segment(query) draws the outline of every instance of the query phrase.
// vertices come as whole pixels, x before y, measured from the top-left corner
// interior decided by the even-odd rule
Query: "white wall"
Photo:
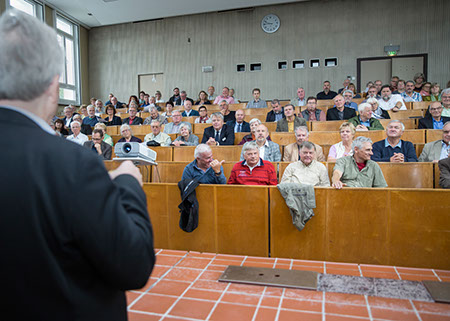
[[[189,97],[196,98],[199,91],[213,84],[219,91],[224,86],[235,87],[237,99],[250,100],[252,87],[261,88],[263,99],[294,98],[297,86],[303,86],[309,96],[322,90],[322,80],[329,79],[332,83],[332,88],[338,90],[347,75],[356,76],[356,58],[384,56],[384,45],[400,45],[399,55],[428,53],[428,79],[445,85],[450,78],[450,20],[448,16],[450,9],[450,0],[399,0],[395,1],[342,0],[318,1],[260,7],[247,12],[215,13],[176,17],[158,21],[119,25],[90,29],[89,34],[89,77],[90,95],[105,99],[111,90],[122,101],[128,101],[128,96],[138,92],[138,74],[164,72],[165,86],[170,92],[163,92],[163,98],[168,99],[175,85],[187,91]],[[276,13],[281,19],[281,27],[275,34],[266,34],[261,30],[260,21],[267,13]],[[322,67],[313,69],[291,70],[291,60],[320,58]],[[248,70],[250,62],[263,62],[263,72],[236,73],[236,63],[246,63]],[[323,67],[325,57],[338,57],[338,67]],[[277,71],[277,62],[281,60],[289,60],[289,70]],[[214,65],[214,73],[201,73],[201,66]]]

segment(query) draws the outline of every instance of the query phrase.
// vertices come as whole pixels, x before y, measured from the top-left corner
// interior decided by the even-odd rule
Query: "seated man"
[[[405,83],[405,92],[402,93],[401,96],[405,103],[406,102],[418,102],[422,101],[422,97],[419,93],[414,91],[415,87],[415,82],[411,80],[410,80]]]
[[[268,129],[265,125],[261,124],[256,127],[255,133],[255,140],[254,140],[257,144],[259,151],[259,156],[264,160],[271,162],[277,162],[281,161],[281,154],[279,145],[267,139],[269,135]],[[241,151],[240,161],[244,160],[244,150]]]
[[[442,140],[439,140],[425,144],[422,152],[419,158],[419,162],[437,162],[442,159],[448,158],[450,154],[450,121],[447,121],[443,127],[443,133]]]
[[[180,99],[179,101],[181,106],[184,106],[186,101],[190,101],[191,103],[191,108],[194,103],[193,99],[192,99],[188,97],[187,98],[187,94],[186,91],[181,91],[180,94]]]
[[[442,116],[443,107],[441,103],[442,102],[436,101],[430,104],[428,109],[429,113],[429,114],[425,116],[425,117],[419,120],[419,123],[418,128],[421,129],[442,129],[444,124],[449,121],[450,121],[450,117],[446,117]]]
[[[233,128],[228,126],[224,124],[224,120],[223,116],[220,112],[216,112],[211,115],[212,122],[212,126],[205,128],[201,144],[207,144],[212,146],[225,145],[233,145],[235,136],[234,133]]]
[[[439,184],[441,188],[450,189],[450,157],[447,157],[447,158],[440,160],[438,163],[440,174]]]
[[[337,160],[333,170],[332,179],[332,186],[335,188],[340,189],[344,186],[353,187],[388,187],[380,167],[376,162],[370,159],[372,154],[372,142],[369,138],[362,136],[355,138],[352,143],[353,155],[342,157]]]
[[[443,110],[441,115],[446,117],[450,117],[450,88],[447,88],[443,90],[441,94],[441,98],[443,107]]]
[[[279,100],[277,99],[273,99],[271,102],[272,109],[271,111],[267,113],[266,120],[266,122],[275,122],[282,119],[283,118],[285,118],[284,112],[284,108],[281,105]]]
[[[182,114],[182,117],[186,117],[199,116],[199,112],[197,110],[193,110],[192,108],[192,104],[191,100],[185,100],[184,103],[184,110]]]
[[[356,112],[355,110],[351,108],[345,107],[345,101],[342,95],[338,94],[334,98],[335,107],[332,108],[327,110],[326,116],[326,120],[347,120],[351,118],[356,116]]]
[[[303,118],[307,121],[324,121],[326,120],[326,116],[324,112],[320,109],[317,108],[317,99],[314,97],[308,97],[306,105],[307,108],[303,111],[301,113]]]
[[[367,99],[363,100],[363,103],[367,102],[368,99],[373,98],[377,99],[378,100],[382,98],[380,97],[382,96],[378,95],[378,91],[376,86],[373,85],[369,87],[366,98]]]
[[[163,132],[167,134],[178,134],[180,125],[181,124],[182,116],[181,112],[178,110],[176,110],[172,112],[172,122],[167,123],[164,127],[164,131]]]
[[[305,119],[298,117],[294,114],[294,106],[291,104],[289,104],[284,107],[284,111],[285,117],[278,121],[277,122],[276,132],[294,132],[294,128],[296,128],[300,126],[306,126],[307,124]]]
[[[347,121],[350,123],[352,123],[357,131],[380,130],[384,130],[384,128],[378,119],[372,117],[372,106],[368,103],[361,103],[358,108],[359,115],[352,118]]]
[[[87,108],[88,116],[83,119],[82,122],[83,125],[87,125],[91,127],[94,127],[98,122],[103,121],[101,118],[95,115],[95,107],[92,105],[88,105]]]
[[[296,128],[294,133],[296,138],[296,142],[285,146],[283,158],[283,162],[294,162],[299,161],[301,156],[300,153],[300,145],[303,143],[308,141],[309,137],[309,132],[306,126],[300,126]],[[324,162],[325,158],[322,147],[313,143],[314,147],[314,159],[320,162]]]
[[[260,156],[260,150],[258,144],[254,141],[244,143],[242,150],[244,160],[239,162],[234,165],[227,183],[229,184],[252,185],[277,185],[277,172],[276,170],[270,161],[263,160]]]
[[[82,145],[89,140],[87,136],[85,134],[81,133],[81,125],[79,121],[74,120],[74,121],[71,122],[70,126],[73,134],[68,136],[66,139],[70,141],[72,141],[80,145]]]
[[[401,95],[397,94],[393,94],[389,85],[385,85],[381,87],[381,97],[382,98],[378,99],[379,107],[384,110],[391,110],[394,112],[401,110],[405,110],[407,109],[405,105],[401,96]]]
[[[67,131],[68,130],[70,129],[70,125],[73,120],[74,113],[73,108],[69,105],[64,108],[64,113],[65,117],[62,119],[64,123],[64,127]]]
[[[300,86],[297,90],[297,97],[291,100],[291,104],[295,106],[296,107],[301,107],[306,105],[305,96],[305,92],[303,88],[301,87]]]
[[[235,111],[233,111],[229,110],[229,105],[227,101],[225,100],[223,100],[219,102],[220,111],[224,117],[224,121],[225,123],[229,121],[234,121],[236,120],[235,115]]]
[[[255,88],[252,90],[252,94],[254,99],[251,101],[249,101],[246,107],[247,108],[267,108],[267,104],[265,100],[261,100],[260,97],[260,90],[259,88]]]
[[[233,104],[235,103],[234,98],[229,96],[229,89],[228,87],[224,87],[222,91],[222,95],[217,96],[214,101],[214,104],[220,104],[221,101],[224,100],[228,103],[226,104]]]
[[[119,102],[117,98],[114,96],[110,98],[110,103],[115,109],[122,108],[123,108],[123,103]]]
[[[169,135],[162,132],[161,131],[161,123],[157,120],[152,120],[151,123],[151,128],[152,132],[148,134],[144,137],[144,142],[154,141],[158,143],[162,146],[169,146],[172,142],[170,137]]]
[[[358,106],[357,103],[353,102],[352,100],[354,95],[352,90],[344,90],[342,94],[342,95],[344,98],[345,103],[344,106],[350,108],[357,110]]]
[[[122,123],[124,124],[133,125],[141,125],[143,124],[143,120],[142,118],[137,116],[138,109],[137,106],[133,105],[130,105],[129,110],[129,117],[125,118]]]
[[[177,105],[177,106],[181,104],[180,92],[178,87],[175,87],[173,90],[173,96],[170,97],[168,102],[172,103],[173,106]]]
[[[334,99],[334,97],[338,94],[335,92],[330,90],[331,86],[330,82],[327,79],[323,84],[323,91],[318,93],[315,97],[319,100],[327,100]]]
[[[224,160],[220,161],[213,159],[212,149],[206,144],[199,144],[196,148],[194,154],[195,160],[186,166],[183,172],[181,180],[190,179],[197,179],[200,184],[226,184],[226,178],[223,173],[222,165]]]
[[[373,154],[371,158],[373,161],[380,162],[417,162],[418,160],[416,154],[415,149],[412,143],[408,141],[400,140],[405,128],[404,125],[401,121],[397,120],[393,120],[388,123],[386,130],[387,138],[383,140],[377,142],[373,144]]]
[[[315,153],[316,151],[315,146],[312,142],[304,141],[299,146],[299,160],[289,164],[285,170],[280,183],[299,183],[317,186],[330,186],[330,182],[327,169],[325,165],[315,160]]]
[[[159,121],[161,125],[165,124],[168,122],[167,118],[159,114],[159,113],[156,107],[151,107],[149,108],[150,116],[145,119],[143,123],[145,125],[150,125],[152,121],[153,120],[157,120]]]
[[[96,153],[100,156],[105,160],[110,160],[112,155],[112,149],[111,145],[108,144],[103,141],[103,131],[100,129],[94,129],[92,135],[92,141],[87,141],[82,145],[90,149]]]
[[[235,133],[240,132],[250,132],[250,127],[249,123],[244,120],[245,116],[244,110],[240,109],[237,109],[235,113],[235,121],[230,121],[226,122],[227,126],[232,127]]]
[[[82,116],[79,114],[75,114],[73,117],[73,121],[78,121],[81,125],[81,133],[82,133],[86,135],[91,135],[92,133],[92,128],[91,126],[87,124],[83,124],[82,120]]]

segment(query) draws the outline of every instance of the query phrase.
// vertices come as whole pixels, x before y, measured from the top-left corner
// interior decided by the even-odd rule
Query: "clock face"
[[[269,14],[264,17],[261,22],[261,26],[264,32],[265,31],[267,33],[273,33],[277,31],[279,29],[280,25],[280,21],[279,17],[273,14]]]

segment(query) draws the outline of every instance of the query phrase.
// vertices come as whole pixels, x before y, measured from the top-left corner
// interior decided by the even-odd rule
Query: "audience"
[[[101,118],[95,115],[95,107],[92,105],[88,105],[87,108],[88,117],[85,117],[83,120],[83,124],[92,127],[94,127],[96,123],[100,122],[98,121],[103,121]]]
[[[307,124],[305,119],[296,116],[294,112],[294,106],[291,104],[289,104],[284,107],[284,111],[285,117],[278,121],[277,122],[276,132],[294,132],[294,128],[296,128],[300,126],[306,126]]]
[[[392,93],[395,94],[400,94],[400,95],[404,93],[406,89],[406,84],[405,80],[399,79],[397,83],[397,89]]]
[[[95,112],[96,116],[102,117],[101,116],[105,111],[103,104],[103,103],[100,99],[96,100],[94,107],[95,105]]]
[[[318,93],[315,97],[319,100],[329,100],[334,98],[337,94],[336,92],[330,90],[331,86],[330,82],[328,80],[323,82],[323,91]]]
[[[349,85],[351,81],[349,78],[346,78],[343,83],[343,88],[341,88],[338,90],[338,94],[342,94],[343,92],[343,91],[347,90]]]
[[[55,131],[57,133],[61,136],[65,137],[65,136],[69,135],[69,132],[65,129],[64,122],[63,120],[58,118],[59,119],[56,119],[54,123]]]
[[[171,145],[178,146],[197,146],[199,143],[199,139],[196,135],[192,134],[192,128],[190,123],[186,122],[185,122],[180,125],[180,136],[179,136],[173,141]]]
[[[77,114],[73,116],[73,121],[78,121],[80,123],[81,127],[81,133],[85,134],[86,135],[91,135],[92,133],[92,128],[91,126],[87,124],[83,124],[82,120],[82,116],[79,114]]]
[[[242,145],[249,141],[252,141],[256,139],[256,130],[259,125],[261,125],[261,121],[257,118],[252,118],[249,123],[250,127],[250,134],[244,136],[240,143],[237,145]],[[270,140],[270,137],[268,137],[268,140]]]
[[[221,112],[216,112],[211,115],[212,126],[205,128],[202,140],[202,144],[206,143],[207,144],[212,146],[225,145],[234,145],[234,132],[232,127],[227,126],[224,122],[224,118]]]
[[[148,134],[144,137],[144,142],[154,141],[154,142],[158,143],[162,146],[166,147],[170,145],[172,141],[169,135],[165,133],[161,132],[161,124],[159,120],[155,119],[150,122],[152,132]]]
[[[250,132],[250,125],[244,120],[245,116],[245,114],[244,110],[240,109],[236,110],[235,115],[236,120],[232,121],[228,121],[227,124],[228,126],[232,127],[235,133],[240,132]]]
[[[179,88],[177,87],[176,86],[173,90],[173,96],[170,97],[168,102],[170,102],[173,106],[177,106],[181,105],[181,101]]]
[[[440,174],[439,184],[441,188],[449,189],[450,187],[450,157],[447,157],[447,158],[440,160],[438,163]]]
[[[356,110],[357,110],[358,106],[355,102],[352,101],[354,95],[353,91],[349,90],[345,90],[342,94],[342,95],[344,98],[345,103],[344,104],[345,107],[352,108]]]
[[[443,117],[442,115],[443,107],[441,103],[442,102],[434,101],[429,105],[428,111],[430,112],[424,118],[419,119],[418,129],[442,129],[444,124],[449,121],[450,121],[450,117]]]
[[[378,119],[372,117],[372,106],[368,103],[361,103],[358,107],[358,111],[359,115],[352,118],[347,121],[355,126],[356,131],[380,130],[384,130],[384,128]]]
[[[158,89],[155,93],[155,97],[156,101],[157,104],[162,103],[164,103],[164,100],[162,98],[162,94]]]
[[[283,161],[286,162],[295,162],[300,160],[300,146],[303,142],[307,142],[309,139],[309,132],[306,126],[300,126],[296,128],[294,133],[296,138],[296,142],[290,144],[285,146],[284,150]],[[322,147],[313,143],[314,147],[314,159],[320,162],[326,161],[324,156]]]
[[[450,117],[450,88],[447,88],[443,90],[441,94],[441,99],[443,107],[443,111],[442,111],[441,115],[445,117]]]
[[[122,136],[122,138],[117,141],[120,142],[135,142],[142,143],[142,141],[140,138],[133,136],[132,130],[130,126],[127,124],[123,124],[120,128],[120,132]]]
[[[424,74],[419,72],[420,73],[416,73],[413,79],[415,84],[414,89],[414,91],[419,93],[423,88],[424,82],[425,82],[425,78]]]
[[[167,102],[165,105],[165,113],[164,111],[161,115],[167,119],[172,117],[172,113],[174,106],[171,102]]]
[[[430,96],[431,92],[431,83],[429,82],[425,82],[422,87],[421,91],[419,93],[422,97],[423,102],[424,100],[424,98],[428,96]]]
[[[272,162],[277,162],[281,161],[281,154],[279,145],[267,139],[269,135],[268,129],[265,125],[261,124],[256,127],[255,133],[255,138],[254,142],[257,144],[259,152],[259,156],[264,160]],[[242,150],[240,158],[241,162],[244,158],[244,154]]]
[[[111,96],[110,103],[115,109],[121,108],[125,107],[123,106],[124,104],[120,102],[119,102],[115,96],[113,96],[112,98]]]
[[[307,121],[324,121],[326,120],[326,116],[324,112],[320,109],[317,108],[317,100],[316,98],[311,96],[312,97],[308,97],[305,110],[301,112],[302,117]]]
[[[202,90],[202,91],[199,92],[198,99],[195,103],[195,105],[201,105],[210,104],[212,103],[208,100],[208,96],[206,92]]]
[[[332,108],[327,110],[326,119],[327,121],[332,120],[347,120],[356,116],[356,112],[355,110],[351,108],[345,107],[345,101],[342,95],[339,94],[334,97],[334,102],[335,106]]]
[[[438,83],[432,83],[431,86],[430,91],[430,95],[423,97],[423,101],[441,101],[440,86]]]
[[[187,95],[186,91],[181,91],[180,94],[179,104],[180,106],[184,106],[186,101],[190,101],[191,103],[191,107],[194,103],[193,99],[187,97]]]
[[[271,102],[272,110],[267,113],[265,122],[278,122],[276,121],[283,119],[281,118],[285,118],[284,112],[284,108],[281,105],[280,101],[277,99],[273,99]]]
[[[353,152],[352,145],[356,130],[353,124],[348,122],[344,122],[340,127],[339,130],[341,138],[341,142],[338,143],[331,146],[328,156],[327,161],[332,162],[342,157],[348,156],[352,156]]]
[[[222,165],[224,160],[220,161],[213,159],[213,154],[211,149],[208,145],[204,144],[200,144],[195,148],[194,155],[194,161],[187,165],[184,170],[182,176],[181,180],[190,179],[196,179],[201,184],[226,184],[226,179],[223,173]]]
[[[437,162],[442,159],[450,157],[450,121],[447,121],[443,127],[443,131],[442,140],[439,140],[425,144],[422,152],[419,158],[419,162]]]
[[[265,100],[260,99],[260,90],[259,88],[255,88],[252,90],[252,94],[254,99],[248,102],[246,108],[267,108],[267,104]]]
[[[80,145],[82,145],[89,140],[87,135],[81,133],[81,124],[79,121],[75,120],[71,123],[70,127],[73,134],[68,136],[66,139],[70,141],[72,141]]]
[[[64,127],[67,131],[70,127],[70,125],[73,120],[74,112],[73,108],[69,105],[64,108],[64,118],[62,118],[62,120],[64,124]]]
[[[214,92],[215,94],[215,90],[214,86],[209,86],[207,91],[208,93],[208,97],[207,97],[210,101],[215,99]]]
[[[112,155],[112,149],[111,145],[108,144],[103,141],[103,131],[100,129],[94,129],[92,135],[92,140],[90,141],[86,141],[83,145],[99,155],[100,156],[105,160],[110,160]]]

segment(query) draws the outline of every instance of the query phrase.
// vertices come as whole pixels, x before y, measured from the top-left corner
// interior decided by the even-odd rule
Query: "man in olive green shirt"
[[[347,121],[350,123],[352,123],[357,131],[380,130],[384,130],[384,128],[378,119],[372,117],[372,106],[368,103],[361,103],[358,108],[359,115],[352,118]]]
[[[355,138],[352,144],[353,156],[346,156],[338,159],[333,170],[332,181],[332,186],[340,190],[343,186],[354,187],[388,187],[380,167],[378,164],[370,159],[372,154],[372,142],[369,138],[362,136]]]

